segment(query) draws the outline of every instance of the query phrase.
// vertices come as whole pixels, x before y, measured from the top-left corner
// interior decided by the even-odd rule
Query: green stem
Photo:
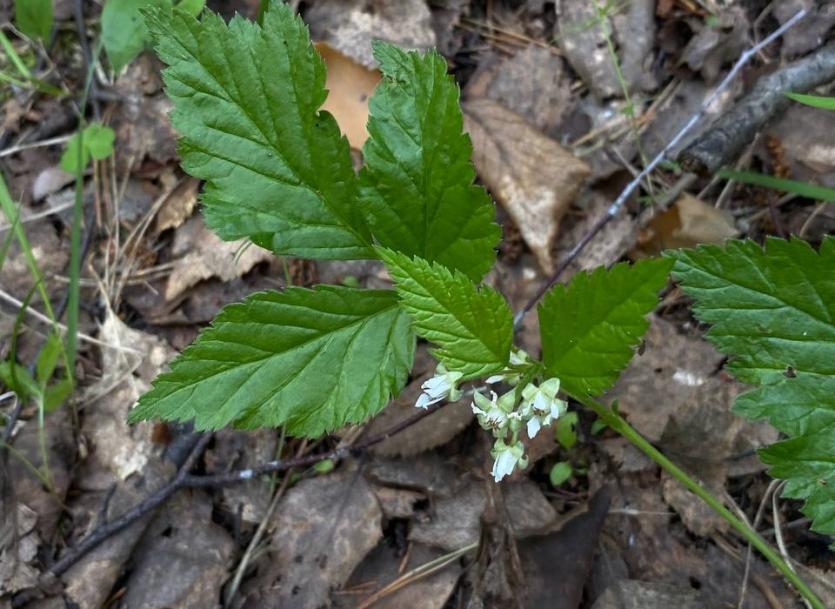
[[[824,604],[801,578],[759,534],[725,507],[722,502],[675,464],[657,449],[624,419],[610,408],[590,398],[576,398],[593,411],[610,427],[627,439],[685,487],[701,499],[727,522],[748,542],[754,547],[795,587],[798,592],[815,609],[825,609]]]

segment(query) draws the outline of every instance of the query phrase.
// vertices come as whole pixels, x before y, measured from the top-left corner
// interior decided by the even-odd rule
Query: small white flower
[[[485,429],[491,430],[495,432],[504,430],[509,422],[509,418],[513,415],[513,398],[512,394],[506,394],[499,398],[495,392],[491,392],[491,399],[487,398],[479,392],[475,392],[472,407],[473,412],[477,415],[480,425]]]
[[[498,439],[494,445],[492,453],[495,459],[492,474],[496,482],[500,482],[505,476],[512,474],[516,467],[524,468],[527,464],[527,460],[524,456],[524,447],[520,440],[509,446],[502,439]]]
[[[456,388],[456,384],[461,378],[463,374],[459,372],[451,372],[447,371],[443,364],[438,364],[434,376],[425,381],[421,386],[423,391],[416,401],[415,407],[426,409],[429,406],[445,399],[452,401],[457,401],[461,396],[461,392]]]
[[[522,391],[523,401],[521,411],[528,420],[527,432],[530,438],[534,438],[541,427],[550,425],[554,420],[558,419],[567,408],[566,402],[556,397],[560,386],[560,381],[555,377],[547,380],[538,387],[532,383],[528,384]]]
[[[511,351],[509,361],[510,364],[516,366],[522,365],[531,361],[527,353],[523,349],[519,349],[515,351]]]

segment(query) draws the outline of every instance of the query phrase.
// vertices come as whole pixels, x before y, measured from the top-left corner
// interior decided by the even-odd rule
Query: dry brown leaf
[[[684,192],[668,210],[652,219],[639,238],[638,254],[646,256],[656,255],[664,249],[675,248],[688,248],[704,243],[720,243],[739,234],[729,213],[704,202],[690,194]]]
[[[561,0],[556,3],[557,21],[559,32],[557,42],[571,65],[599,99],[623,95],[615,62],[609,53],[608,42],[618,43],[618,62],[622,76],[630,90],[638,88],[652,89],[654,83],[647,65],[654,42],[654,0],[634,0],[623,4],[616,15],[600,18],[598,6],[588,0]]]
[[[481,530],[481,518],[488,501],[484,484],[494,484],[493,479],[483,481],[469,480],[466,485],[450,496],[440,498],[434,502],[432,513],[428,519],[415,522],[410,533],[410,540],[451,551],[478,541]],[[511,481],[502,485],[507,512],[514,531],[518,535],[530,534],[544,529],[553,523],[556,518],[556,512],[537,485],[528,479]]]
[[[622,212],[606,225],[596,236],[592,247],[587,247],[580,252],[562,275],[564,280],[581,270],[589,270],[615,263],[634,246],[637,233],[636,225],[629,214]],[[607,211],[618,192],[606,192],[597,189],[585,191],[579,198],[575,207],[582,210],[582,215],[573,215],[566,219],[556,249],[556,260],[561,263],[581,239],[585,237],[591,228]]]
[[[522,116],[532,125],[551,136],[572,106],[571,78],[566,72],[564,60],[549,49],[532,44],[511,57],[499,60],[499,55],[497,51],[481,64],[466,88],[467,98],[477,98],[486,97],[499,103]]]
[[[156,450],[151,438],[151,424],[129,425],[126,419],[130,408],[142,394],[150,388],[150,383],[160,371],[177,353],[163,340],[154,336],[129,327],[109,309],[100,330],[100,338],[109,345],[133,349],[135,353],[113,348],[103,347],[102,363],[103,369],[101,381],[87,391],[85,398],[87,405],[82,431],[92,449],[92,460],[115,481],[125,480],[132,474],[143,471]],[[111,481],[94,484],[88,479],[88,486],[106,487]]]
[[[245,606],[263,609],[316,609],[329,606],[330,590],[341,586],[369,552],[374,548],[382,537],[381,522],[382,514],[375,495],[364,478],[355,471],[342,471],[335,474],[304,480],[291,489],[279,506],[272,522],[274,532],[271,539],[271,551],[259,564],[258,574],[244,592],[248,597]]]
[[[697,591],[684,589],[664,583],[652,583],[630,580],[626,580],[618,583],[606,590],[594,604],[592,609],[668,609],[673,606],[679,609],[706,609],[706,604]]]
[[[186,178],[169,195],[156,215],[156,229],[158,233],[171,228],[176,228],[182,225],[184,221],[190,217],[198,200],[199,180],[192,178]]]
[[[432,28],[430,12],[424,0],[317,0],[305,14],[305,20],[309,23],[314,39],[324,41],[348,57],[369,68],[377,68],[377,63],[372,54],[371,41],[377,39],[387,41],[406,48],[428,49],[435,46],[436,38]]]
[[[723,358],[707,341],[682,335],[672,323],[653,317],[646,336],[644,353],[634,358],[607,396],[606,400],[618,400],[619,408],[642,434],[652,441],[661,445],[672,458],[695,472],[707,472],[715,466],[735,475],[760,471],[764,468],[752,451],[776,440],[776,432],[768,424],[748,422],[730,411],[731,404],[744,387],[720,371]],[[751,459],[729,458],[752,453]],[[708,455],[702,449],[708,444],[712,447]]]
[[[173,248],[174,252],[180,253],[189,251],[176,262],[165,286],[165,299],[170,302],[199,282],[216,276],[222,281],[229,281],[245,274],[259,263],[269,261],[273,255],[268,251],[242,240],[234,241],[223,241],[204,225],[202,218],[196,217],[188,221],[178,230]]]
[[[464,103],[464,122],[473,142],[473,160],[480,176],[500,203],[505,207],[517,225],[523,238],[544,270],[550,273],[554,267],[553,249],[560,220],[574,200],[590,171],[587,165],[529,124],[521,116],[490,100],[482,99]]]
[[[330,91],[322,108],[334,116],[341,130],[347,138],[352,148],[360,150],[368,137],[367,124],[369,112],[368,101],[380,79],[380,72],[375,69],[370,69],[356,62],[324,42],[316,43],[317,49],[325,61],[327,68],[326,88]]]
[[[132,609],[165,609],[173,607],[180,609],[206,609],[217,607],[221,588],[229,573],[236,546],[230,534],[222,526],[212,521],[212,500],[205,492],[184,491],[169,500],[145,533],[133,556],[131,573],[125,585],[127,590],[123,605]]]

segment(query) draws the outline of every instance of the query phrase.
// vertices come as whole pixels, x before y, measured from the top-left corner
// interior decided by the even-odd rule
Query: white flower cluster
[[[567,409],[567,403],[557,397],[560,384],[559,379],[551,378],[538,386],[533,383],[526,384],[521,392],[521,402],[517,405],[518,392],[515,388],[501,396],[492,391],[490,400],[479,392],[475,393],[472,408],[483,428],[492,432],[496,440],[491,453],[495,460],[492,473],[496,482],[513,472],[516,467],[523,468],[527,466],[527,459],[524,454],[524,446],[519,436],[522,428],[526,428],[529,437],[534,438],[543,426],[547,426],[560,417]]]
[[[514,471],[517,466],[523,468],[527,466],[527,459],[524,454],[524,446],[519,437],[520,431],[524,428],[530,438],[534,438],[542,427],[549,425],[567,410],[566,402],[557,398],[560,382],[557,378],[548,379],[538,386],[529,382],[518,392],[518,386],[523,376],[522,369],[531,362],[523,350],[511,353],[509,368],[502,374],[489,377],[486,381],[489,385],[503,381],[515,388],[501,396],[491,391],[491,399],[476,391],[472,408],[481,426],[492,433],[496,440],[491,453],[495,460],[492,474],[497,482]],[[424,382],[421,387],[423,391],[416,402],[417,407],[424,408],[446,399],[454,402],[463,396],[456,385],[462,377],[462,373],[449,371],[440,363],[433,377]]]

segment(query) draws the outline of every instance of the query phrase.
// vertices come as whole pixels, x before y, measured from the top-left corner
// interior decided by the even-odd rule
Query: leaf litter
[[[746,561],[744,545],[728,545],[720,521],[628,444],[580,420],[580,450],[566,451],[548,434],[540,434],[542,459],[493,497],[480,477],[484,457],[466,400],[439,411],[352,464],[323,475],[302,471],[268,522],[268,542],[248,566],[241,590],[242,606],[357,607],[383,590],[373,606],[479,606],[472,582],[513,581],[513,546],[517,544],[523,565],[540,564],[546,575],[541,599],[562,595],[564,606],[708,607],[737,604]],[[368,95],[376,79],[370,42],[374,36],[419,49],[440,43],[464,93],[479,179],[504,208],[499,216],[507,233],[513,223],[522,235],[519,254],[502,258],[488,278],[518,309],[605,210],[642,155],[658,151],[747,44],[751,29],[768,30],[751,7],[733,6],[710,21],[692,2],[667,3],[631,2],[597,22],[587,2],[530,3],[510,10],[504,3],[377,1],[304,3],[304,15],[328,52],[330,105],[354,149],[363,147]],[[187,178],[159,210],[141,245],[146,253],[119,309],[97,313],[101,338],[142,352],[141,358],[122,358],[115,349],[84,353],[78,420],[67,409],[47,415],[46,425],[49,468],[58,492],[49,494],[20,462],[10,461],[6,474],[15,484],[15,529],[4,527],[0,563],[4,594],[41,584],[45,563],[103,520],[114,518],[172,475],[174,465],[161,456],[182,431],[175,426],[126,427],[123,415],[159,368],[223,305],[255,289],[285,286],[284,261],[253,245],[212,240],[197,216],[199,182]],[[718,492],[726,491],[750,515],[762,497],[764,475],[753,451],[774,441],[772,429],[728,415],[729,404],[742,387],[722,373],[723,359],[706,345],[673,292],[654,320],[645,346],[611,394],[632,424]],[[85,609],[115,601],[129,607],[220,606],[223,584],[246,548],[246,538],[266,519],[273,488],[271,480],[253,479],[242,485],[204,493],[180,493],[158,512],[111,539],[61,578],[63,596]],[[129,183],[123,214],[117,221],[130,228],[148,211],[150,200],[135,193],[159,191],[176,158],[176,139],[154,57],[143,53],[115,81],[120,103],[101,102],[116,133],[114,192]],[[635,220],[651,202],[633,201],[563,275],[641,254],[676,243],[719,242],[737,231],[755,237],[769,230],[749,191],[734,188],[717,211],[716,187],[683,192],[642,231]],[[61,146],[42,146],[8,157],[37,261],[47,277],[51,297],[60,300],[67,261],[67,205],[73,199],[69,176],[56,172]],[[819,124],[829,117],[794,106],[768,128],[781,140],[792,177],[827,184],[832,180],[829,145]],[[219,432],[199,466],[218,474],[263,463],[276,455],[279,433]],[[5,106],[10,135],[71,136],[68,104],[17,93]],[[794,32],[764,60],[799,57],[826,44],[833,20],[827,3],[819,4],[816,18]],[[387,277],[375,262],[318,263],[290,279],[318,273],[321,281],[388,287]],[[753,558],[745,607],[791,606],[792,597],[761,561]],[[421,382],[434,371],[418,364],[404,393],[366,428],[366,437],[411,416]],[[777,209],[794,232],[827,233],[827,211],[797,200]],[[831,576],[832,561],[817,539],[787,527],[788,548],[802,561],[814,560],[823,580]],[[33,284],[15,244],[1,271],[0,287],[20,299]],[[489,552],[470,552],[392,592],[385,587],[413,570],[481,539]],[[115,243],[96,233],[84,276],[92,312],[96,305],[95,280]],[[28,407],[13,443],[36,466],[40,463],[38,423]],[[89,187],[111,170],[101,163],[87,178],[87,192],[106,222],[115,205],[109,193]],[[566,488],[550,489],[546,471],[556,460],[571,460],[582,472]],[[627,104],[604,36],[608,32],[637,113],[635,126],[623,115]],[[618,482],[603,526],[593,492],[609,481]],[[776,161],[761,141],[748,162],[768,173]],[[511,526],[488,509],[498,501],[525,517]],[[664,194],[678,177],[665,171],[654,174],[652,187]],[[532,354],[539,350],[534,318],[520,330]],[[772,18],[783,22],[803,0],[775,4]],[[25,332],[21,357],[37,352],[37,333]],[[561,563],[567,555],[584,557],[576,574]],[[329,442],[352,441],[358,430],[346,427]],[[709,115],[716,116],[733,100],[737,87]],[[64,605],[48,593],[39,606]],[[59,131],[34,126],[49,117]],[[234,8],[253,11],[256,3],[239,2]],[[71,60],[55,51],[59,67]],[[563,576],[547,579],[549,565]],[[585,587],[585,601],[570,601]],[[798,515],[783,503],[787,520]],[[55,18],[72,19],[67,9]]]

